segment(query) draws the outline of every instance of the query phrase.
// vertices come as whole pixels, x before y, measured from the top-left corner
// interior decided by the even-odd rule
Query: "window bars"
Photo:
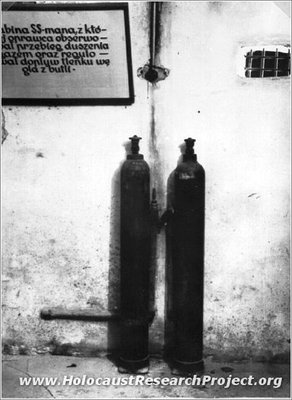
[[[262,51],[258,50],[255,51],[251,50],[245,55],[246,59],[245,76],[249,78],[260,77],[260,78],[267,77],[271,77],[290,76],[290,48],[287,53],[283,52],[279,52],[277,48],[276,51],[266,51],[264,48]]]

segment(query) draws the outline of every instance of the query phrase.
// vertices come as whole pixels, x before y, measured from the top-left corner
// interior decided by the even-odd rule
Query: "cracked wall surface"
[[[289,78],[246,80],[236,74],[236,54],[241,46],[289,42],[290,18],[271,2],[171,2],[162,6],[159,54],[159,62],[171,71],[169,77],[150,92],[147,82],[137,77],[135,72],[149,60],[149,8],[146,2],[129,2],[135,95],[135,103],[128,107],[4,107],[3,180],[2,198],[3,208],[3,298],[4,352],[26,354],[46,353],[80,355],[93,355],[118,345],[116,328],[103,323],[68,321],[43,321],[38,317],[42,307],[95,307],[99,310],[117,309],[119,296],[119,171],[129,136],[136,134],[142,137],[141,150],[152,171],[152,183],[156,187],[161,210],[166,206],[167,181],[181,154],[180,147],[186,137],[196,137],[198,160],[205,168],[207,177],[206,198],[205,301],[205,353],[230,358],[256,358],[260,360],[286,360],[289,346],[289,154],[290,108]],[[159,235],[157,246],[156,302],[157,314],[150,334],[151,352],[161,352],[163,348],[165,308],[165,232]]]

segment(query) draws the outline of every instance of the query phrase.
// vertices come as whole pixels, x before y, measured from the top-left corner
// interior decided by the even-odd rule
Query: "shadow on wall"
[[[131,153],[131,142],[124,142],[125,153],[125,157],[113,174],[111,185],[111,199],[110,222],[110,234],[109,257],[108,290],[108,312],[120,314],[120,295],[121,291],[120,282],[121,275],[120,260],[120,208],[121,204],[120,200],[121,194],[121,170],[125,160],[127,159],[127,155]],[[149,308],[150,314],[154,314],[155,306],[155,286],[156,264],[157,229],[156,224],[155,227],[152,220],[151,253],[151,259],[149,269]],[[110,360],[116,364],[118,359],[120,346],[120,327],[118,321],[109,321],[108,323],[107,344],[108,356]],[[151,348],[151,342],[148,347]],[[149,208],[150,206],[150,200],[149,198]]]
[[[110,221],[110,233],[109,256],[108,291],[108,308],[109,312],[118,313],[120,312],[120,197],[121,175],[121,170],[124,160],[123,160],[113,174],[111,185],[111,198]],[[110,360],[116,363],[120,346],[120,334],[119,323],[115,321],[108,321],[107,346]],[[125,149],[125,160],[128,153],[130,155],[131,143],[126,141],[123,145]]]

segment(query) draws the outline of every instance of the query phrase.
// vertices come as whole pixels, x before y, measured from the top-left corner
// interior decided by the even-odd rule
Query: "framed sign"
[[[3,3],[2,21],[2,72],[3,104],[48,105],[130,105],[134,100],[128,7],[127,3],[103,3],[71,4],[19,3]]]

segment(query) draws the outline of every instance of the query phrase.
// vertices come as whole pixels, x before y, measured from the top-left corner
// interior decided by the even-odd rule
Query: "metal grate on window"
[[[253,51],[252,49],[245,55],[246,59],[245,70],[245,76],[249,78],[253,78],[258,77],[262,78],[265,77],[273,77],[290,76],[290,49],[288,49],[288,52],[284,52],[278,51],[277,47],[275,51],[266,51],[264,47],[263,50],[257,50]]]

